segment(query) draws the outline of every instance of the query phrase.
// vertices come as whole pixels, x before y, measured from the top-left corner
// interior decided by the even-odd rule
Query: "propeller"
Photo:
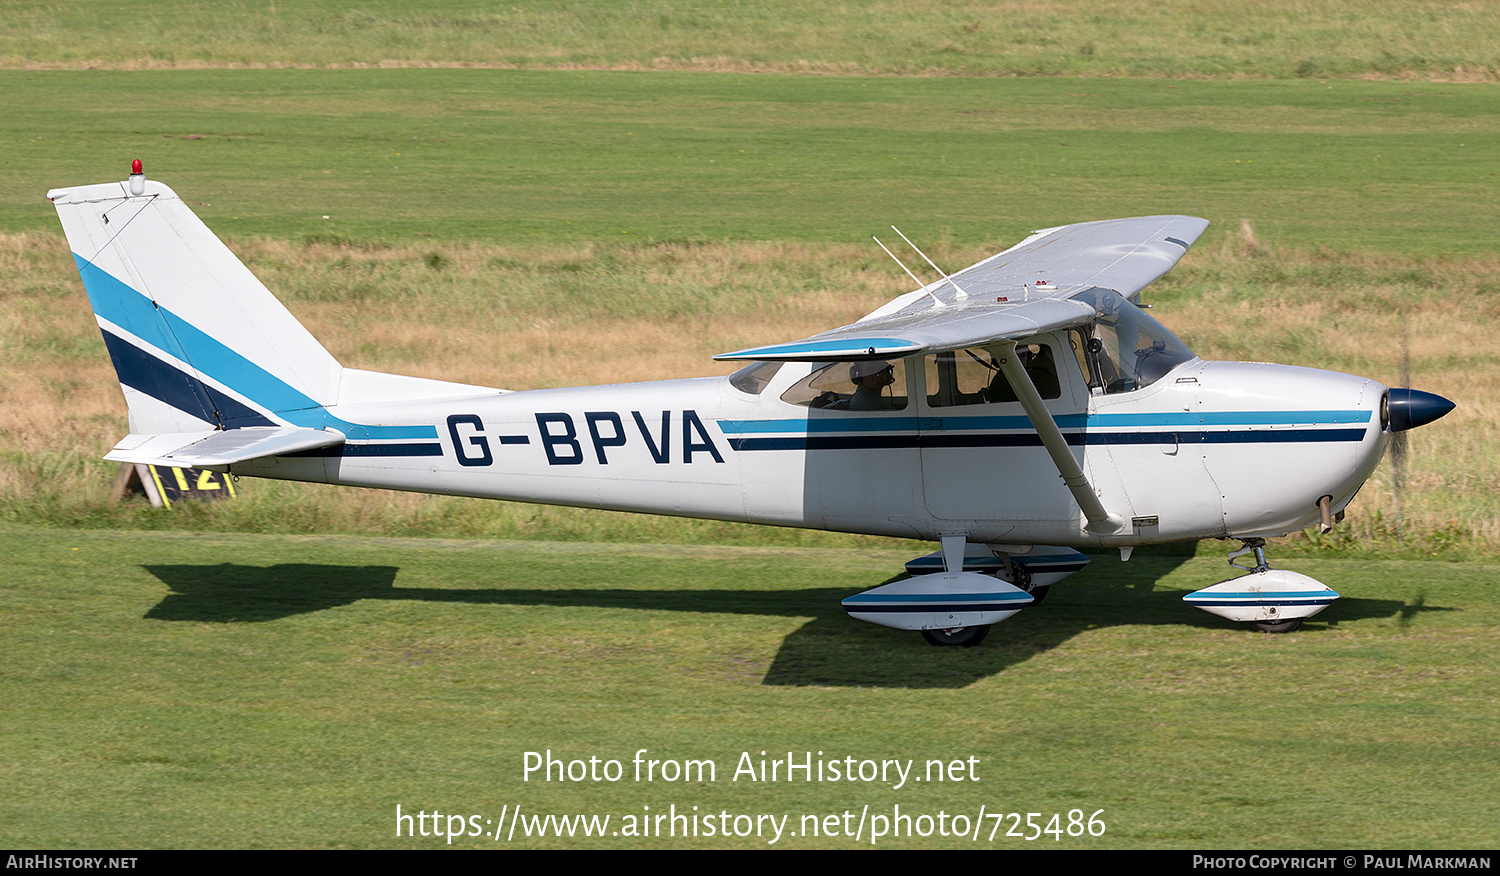
[[[1400,334],[1401,352],[1401,370],[1400,387],[1388,391],[1386,403],[1387,407],[1387,421],[1391,434],[1390,450],[1392,466],[1393,524],[1398,542],[1403,541],[1403,504],[1408,444],[1407,428],[1397,429],[1390,409],[1395,408],[1393,394],[1410,391],[1410,362],[1407,326],[1403,320]]]
[[[1454,409],[1456,403],[1433,393],[1410,389],[1410,361],[1407,326],[1403,322],[1401,332],[1401,387],[1388,389],[1384,414],[1388,430],[1391,434],[1392,489],[1394,504],[1394,526],[1398,541],[1402,536],[1402,502],[1406,480],[1407,431],[1439,419]]]

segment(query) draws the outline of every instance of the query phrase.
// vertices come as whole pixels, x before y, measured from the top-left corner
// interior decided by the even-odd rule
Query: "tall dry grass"
[[[479,244],[368,245],[327,238],[237,241],[231,246],[343,363],[353,366],[517,389],[726,373],[710,355],[750,344],[797,337],[850,321],[906,289],[906,281],[878,251],[833,244],[772,243],[483,245]],[[1272,361],[1340,370],[1441,393],[1460,404],[1447,418],[1410,434],[1403,490],[1397,494],[1388,460],[1357,499],[1344,526],[1308,549],[1352,551],[1370,548],[1451,555],[1500,553],[1500,407],[1495,402],[1500,378],[1500,259],[1446,261],[1268,248],[1248,225],[1214,246],[1197,249],[1145,295],[1159,316],[1205,358]],[[124,404],[64,242],[57,235],[0,234],[0,518],[70,525],[189,526],[258,530],[368,532],[428,535],[821,544],[859,542],[851,537],[445,498],[247,480],[238,502],[163,514],[107,501],[113,469],[98,459],[126,430]],[[949,266],[974,262],[989,252],[938,244],[934,256]]]
[[[1196,251],[1146,295],[1160,301],[1158,313],[1205,358],[1279,362],[1338,370],[1370,377],[1392,386],[1406,386],[1435,392],[1457,402],[1458,408],[1439,422],[1408,433],[1403,465],[1389,456],[1349,510],[1349,523],[1329,538],[1308,538],[1325,547],[1351,547],[1358,541],[1411,543],[1413,551],[1446,551],[1455,543],[1473,543],[1500,550],[1500,368],[1500,259],[1427,260],[1387,256],[1376,253],[1282,252],[1261,246],[1247,223],[1238,235],[1225,238],[1216,249]]]

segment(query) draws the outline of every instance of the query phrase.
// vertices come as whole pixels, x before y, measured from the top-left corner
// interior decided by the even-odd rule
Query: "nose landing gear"
[[[1229,553],[1229,564],[1248,573],[1187,595],[1183,601],[1228,620],[1248,623],[1253,630],[1268,633],[1289,633],[1299,628],[1302,620],[1321,611],[1340,596],[1332,589],[1310,577],[1295,572],[1270,568],[1266,559],[1263,538],[1242,538],[1242,547]],[[1253,554],[1255,566],[1241,565],[1235,558]]]

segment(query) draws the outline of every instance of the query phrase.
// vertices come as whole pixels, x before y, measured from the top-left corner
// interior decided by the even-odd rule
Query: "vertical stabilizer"
[[[325,424],[324,406],[336,403],[342,367],[168,187],[136,173],[126,182],[53,190],[47,194],[56,207],[129,406],[132,433],[174,433],[280,425],[320,428]]]

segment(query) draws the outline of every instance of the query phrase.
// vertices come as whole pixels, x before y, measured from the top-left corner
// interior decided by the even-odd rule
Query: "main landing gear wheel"
[[[952,646],[971,647],[980,644],[990,632],[990,625],[979,625],[970,627],[947,629],[924,630],[920,632],[928,643],[935,646]]]
[[[1271,621],[1261,621],[1251,622],[1249,625],[1252,630],[1265,633],[1289,633],[1298,629],[1302,622],[1301,617],[1287,620]]]
[[[1030,607],[1038,606],[1045,598],[1051,585],[1034,585],[1031,571],[1025,565],[1008,560],[1003,579],[1034,597]]]

